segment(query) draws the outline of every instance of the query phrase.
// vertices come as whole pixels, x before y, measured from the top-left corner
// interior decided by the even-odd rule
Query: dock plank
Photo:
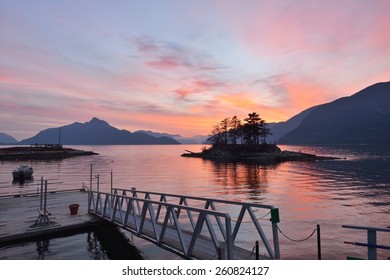
[[[79,227],[88,226],[88,221],[95,217],[88,213],[88,197],[86,192],[77,191],[73,192],[67,192],[49,193],[47,196],[47,206],[51,213],[48,217],[52,223],[49,225],[33,226],[39,217],[39,214],[37,210],[40,206],[40,196],[29,196],[7,197],[0,198],[0,244],[15,241],[22,238],[27,238],[52,232],[53,230],[57,231],[66,230]],[[80,205],[79,211],[77,215],[70,215],[68,204],[76,203]]]

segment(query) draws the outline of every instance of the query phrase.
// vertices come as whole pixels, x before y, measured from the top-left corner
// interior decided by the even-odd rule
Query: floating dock
[[[35,194],[21,195],[10,197],[0,197],[0,246],[10,243],[16,242],[20,242],[41,236],[91,227],[94,223],[98,222],[95,216],[88,214],[87,208],[88,200],[88,193],[78,190],[70,190],[70,191],[47,193],[46,208],[46,213],[42,213],[41,201],[41,197],[39,193]],[[79,204],[78,214],[71,216],[69,206],[71,204]]]
[[[11,243],[27,241],[43,236],[75,230],[86,229],[91,228],[92,226],[103,221],[88,213],[87,209],[88,201],[88,193],[80,190],[71,190],[69,191],[47,193],[46,202],[46,213],[41,206],[42,198],[39,193],[33,194],[20,195],[11,197],[0,197],[0,246]],[[70,204],[78,204],[79,206],[77,214],[71,215],[69,207]]]
[[[259,205],[231,202],[227,203],[240,204],[241,209],[238,214],[238,220],[233,223],[228,213],[216,210],[216,204],[228,201],[208,200],[198,197],[188,197],[159,193],[153,193],[115,189],[115,193],[105,193],[85,190],[76,190],[49,192],[46,185],[41,184],[41,191],[31,194],[0,197],[0,246],[17,243],[31,241],[44,236],[50,237],[50,235],[90,228],[97,224],[107,223],[114,224],[129,232],[185,259],[257,259],[270,259],[279,258],[278,243],[274,243],[276,252],[271,247],[261,228],[252,208]],[[267,249],[269,254],[256,254],[254,248],[241,248],[233,244],[236,238],[245,214],[248,213],[259,232],[263,250]],[[190,200],[206,201],[205,208],[200,208],[188,206]],[[70,204],[80,205],[77,214],[71,213]],[[174,197],[180,200],[176,203],[168,203],[167,199]],[[157,201],[152,198],[153,194],[160,197]],[[143,198],[136,197],[144,194]],[[182,221],[187,218],[187,222]]]

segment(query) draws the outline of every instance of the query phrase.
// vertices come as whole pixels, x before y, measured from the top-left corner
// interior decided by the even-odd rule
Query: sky
[[[329,102],[341,97],[350,95],[372,84],[390,80],[390,1],[343,0],[273,1],[251,0],[236,1],[224,0],[115,0],[72,1],[58,0],[0,0],[0,131],[21,140],[33,136],[43,129],[62,126],[75,122],[87,122],[94,117],[104,120],[117,128],[135,131],[140,129],[179,134],[183,136],[207,135],[215,124],[225,118],[236,115],[242,119],[252,112],[256,112],[267,122],[285,121],[309,107]]]

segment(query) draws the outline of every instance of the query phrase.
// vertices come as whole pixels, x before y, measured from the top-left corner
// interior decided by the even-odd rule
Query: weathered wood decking
[[[94,221],[94,216],[88,214],[87,204],[88,200],[88,193],[74,190],[76,191],[48,193],[47,198],[47,209],[51,214],[48,216],[51,223],[48,225],[34,225],[39,217],[39,213],[37,209],[40,207],[40,196],[34,195],[15,197],[0,197],[0,245],[9,242],[14,242],[47,234],[56,233],[68,230],[85,228],[91,226],[91,221]],[[80,205],[77,215],[70,215],[69,205],[75,203]]]

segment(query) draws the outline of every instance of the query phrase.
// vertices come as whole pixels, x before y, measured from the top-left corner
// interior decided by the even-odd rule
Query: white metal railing
[[[204,203],[204,209],[211,209],[217,211],[222,211],[220,208],[227,205],[233,205],[239,207],[239,214],[232,233],[233,243],[235,242],[243,221],[244,216],[247,212],[250,216],[250,222],[253,223],[270,258],[276,259],[280,259],[280,254],[278,233],[277,224],[279,221],[278,209],[271,205],[263,205],[259,204],[242,202],[225,200],[191,196],[172,194],[158,192],[140,191],[134,188],[130,190],[124,189],[114,188],[113,193],[121,193],[126,196],[129,192],[134,197],[138,197],[141,195],[146,199],[150,199],[154,196],[160,201],[170,202],[176,204],[189,206],[189,201],[196,201]],[[272,249],[267,237],[259,222],[260,219],[256,216],[254,209],[266,209],[270,211],[271,215],[272,232],[274,248]],[[220,229],[221,227],[219,219],[217,219]],[[194,223],[191,224],[194,228]],[[216,208],[218,204],[219,209]]]
[[[239,213],[236,221],[232,220],[234,223],[231,234],[231,243],[234,244],[240,231],[241,227],[243,223],[249,223],[253,224],[267,252],[269,258],[276,259],[280,259],[280,254],[278,233],[277,224],[279,221],[278,209],[270,205],[263,205],[252,203],[207,198],[181,195],[156,192],[140,191],[133,188],[131,190],[125,189],[113,188],[113,194],[125,197],[140,198],[150,201],[173,204],[176,208],[176,216],[179,218],[184,213],[193,231],[195,231],[197,224],[195,220],[194,213],[186,208],[192,206],[197,202],[195,207],[198,209],[217,211],[221,213],[228,213],[225,208],[232,205],[236,207],[235,211]],[[261,218],[256,216],[256,210],[267,209],[271,214],[271,218],[267,221],[271,221],[273,249],[259,221]],[[216,215],[215,218],[219,232],[225,241],[227,239],[226,226],[223,224],[221,216]],[[156,204],[155,220],[158,220],[161,214],[163,204]],[[134,207],[137,207],[139,213],[141,209],[139,200],[135,202]],[[243,222],[243,220],[247,212],[251,220]],[[210,219],[206,218],[207,226],[211,227]],[[199,208],[199,204],[203,204],[203,208]],[[123,204],[123,197],[121,202]],[[170,220],[172,223],[172,216]]]
[[[369,227],[359,226],[347,225],[343,225],[342,228],[345,228],[359,230],[366,230],[367,232],[367,243],[356,242],[344,241],[344,243],[357,246],[366,247],[367,247],[367,255],[369,260],[376,260],[377,258],[377,249],[379,249],[390,250],[390,246],[382,245],[378,245],[377,242],[377,232],[385,232],[390,233],[390,228]]]
[[[171,204],[164,202],[116,194],[98,192],[90,190],[88,208],[90,212],[102,217],[122,226],[138,235],[143,237],[163,247],[168,247],[172,250],[176,251],[185,257],[190,258],[193,254],[196,243],[200,236],[204,224],[206,223],[213,244],[217,253],[219,247],[226,246],[227,259],[233,259],[231,220],[229,215],[221,212],[182,205]],[[192,214],[193,218],[195,213],[197,218],[194,230],[190,235],[183,227],[178,215],[178,211],[185,211]],[[224,228],[225,234],[223,240],[218,239],[214,228],[211,224],[211,217],[218,217],[224,224]],[[180,246],[175,246],[165,242],[164,238],[168,230],[177,234],[179,240]],[[161,220],[156,213],[156,208],[160,209],[160,213],[165,212]],[[147,223],[149,226],[149,230],[145,228]]]

